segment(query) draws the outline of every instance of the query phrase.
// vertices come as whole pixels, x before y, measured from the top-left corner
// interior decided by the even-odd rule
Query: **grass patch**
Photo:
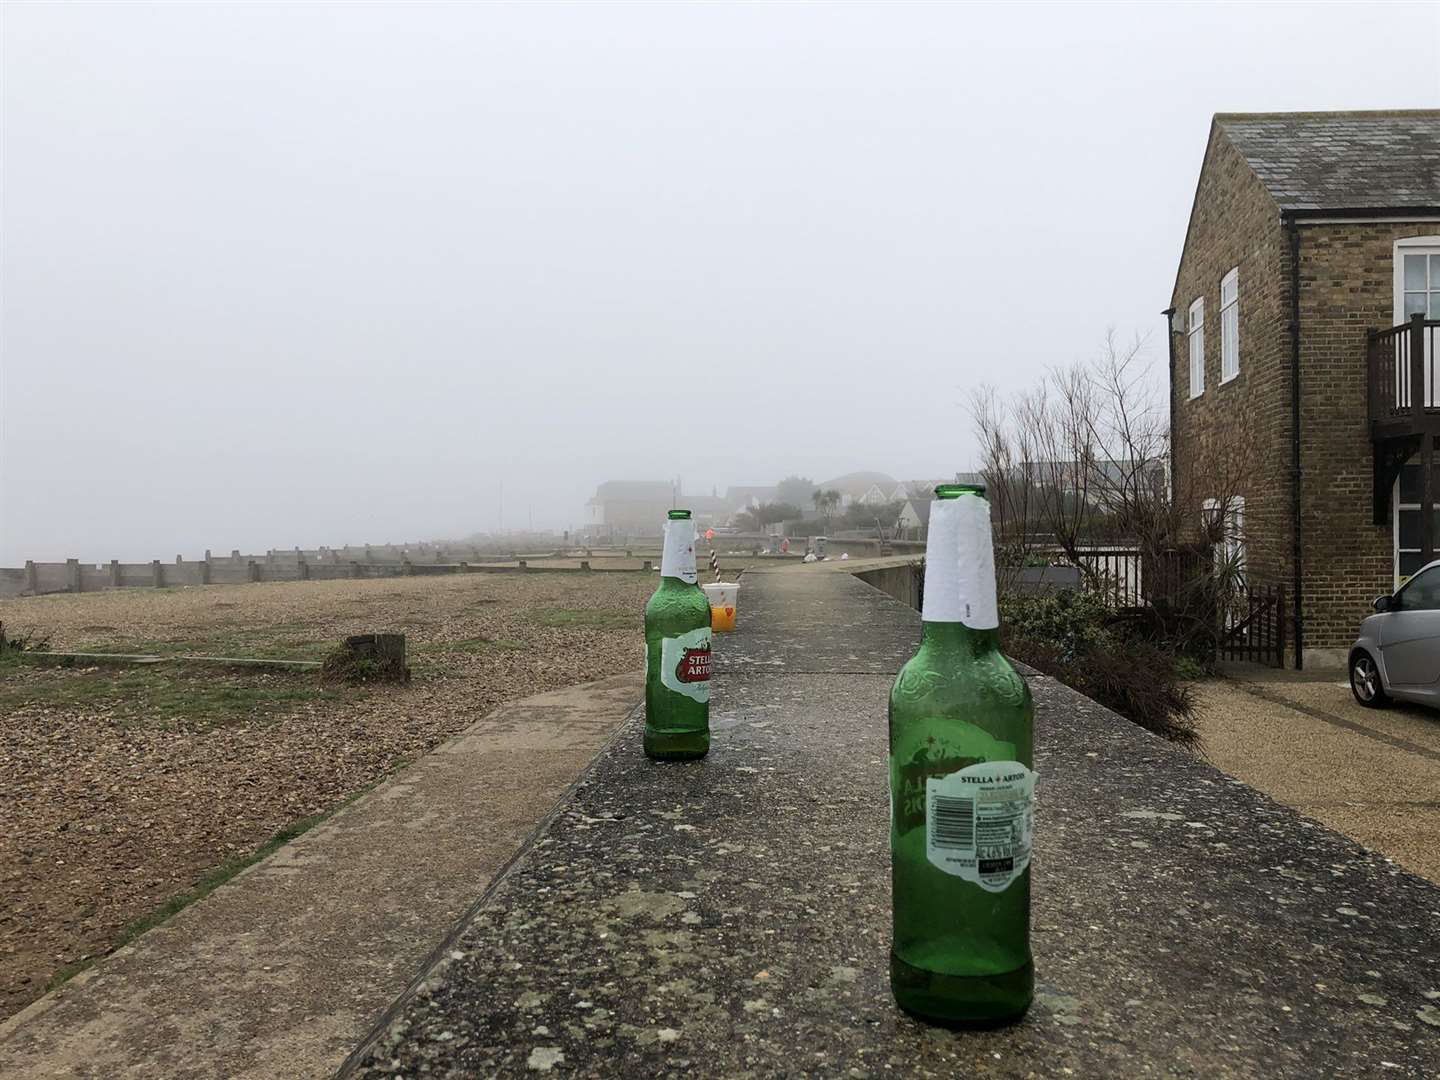
[[[532,619],[541,626],[553,628],[632,629],[637,628],[641,621],[637,614],[628,610],[606,609],[580,609],[555,607],[537,609],[531,613]]]
[[[28,705],[61,710],[101,710],[125,722],[206,729],[264,717],[308,703],[338,699],[338,693],[318,687],[311,678],[302,675],[202,672],[166,667],[72,669],[25,665],[30,669],[25,678],[7,679],[0,687],[0,713]]]

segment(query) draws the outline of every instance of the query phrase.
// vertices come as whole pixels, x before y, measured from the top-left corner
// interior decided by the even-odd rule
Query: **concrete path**
[[[631,673],[513,703],[490,714],[465,732],[190,908],[0,1025],[0,1077],[21,1078],[300,1078],[330,1076],[458,923],[641,699],[644,676]]]
[[[1290,672],[1247,666],[1230,669],[1228,677],[1199,685],[1199,724],[1206,756],[1220,768],[1312,818],[1387,855],[1417,873],[1440,882],[1440,711],[1400,703],[1383,710],[1366,709],[1354,702],[1344,671]]]
[[[1333,1077],[1432,1080],[1440,1074],[1439,888],[1319,826],[1042,675],[1028,679],[1036,702],[1037,793],[1033,920],[1038,1000],[1024,1022],[1000,1031],[951,1033],[914,1022],[895,1009],[886,975],[890,928],[886,702],[895,671],[917,646],[918,614],[848,575],[809,569],[745,575],[738,633],[717,637],[711,703],[712,749],[702,762],[657,765],[644,759],[636,713],[474,915],[416,992],[366,1041],[342,1075],[361,1080],[432,1077],[773,1077],[1200,1078],[1208,1080],[1316,1080]]]

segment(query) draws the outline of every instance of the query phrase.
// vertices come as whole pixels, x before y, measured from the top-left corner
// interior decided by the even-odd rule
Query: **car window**
[[[1397,607],[1402,610],[1440,610],[1440,567],[1433,567],[1424,571],[1409,581],[1397,596]]]

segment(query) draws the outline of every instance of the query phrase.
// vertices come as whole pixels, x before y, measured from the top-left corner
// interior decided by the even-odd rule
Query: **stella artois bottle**
[[[1032,706],[1029,688],[999,650],[997,597],[989,508],[982,486],[941,485],[932,504],[925,567],[922,640],[918,652],[901,670],[890,693],[889,712],[893,934],[890,983],[899,1007],[923,1019],[950,1026],[986,1026],[1017,1019],[1027,1010],[1033,995],[1033,967],[1029,944],[1030,872],[1033,791]]]
[[[709,601],[697,584],[694,547],[695,531],[689,510],[670,510],[666,524],[660,584],[645,608],[645,626],[647,653],[644,753],[655,760],[684,760],[704,757],[709,748],[708,708],[711,666],[711,615]]]

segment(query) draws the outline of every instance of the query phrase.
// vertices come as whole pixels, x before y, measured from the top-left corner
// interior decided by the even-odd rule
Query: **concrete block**
[[[162,565],[159,560],[153,560],[151,564],[154,587],[163,587],[164,583],[164,578]]]

